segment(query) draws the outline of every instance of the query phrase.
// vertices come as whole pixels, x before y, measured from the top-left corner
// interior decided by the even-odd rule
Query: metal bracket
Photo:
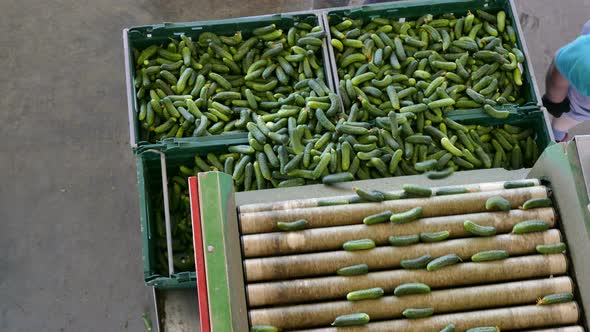
[[[133,84],[133,78],[132,74],[130,70],[131,66],[131,61],[130,57],[131,51],[129,44],[129,29],[123,29],[123,39],[125,68],[127,97],[127,102],[128,116],[130,135],[130,144],[132,148],[136,148],[137,146],[136,128],[135,119],[135,115],[133,111],[136,109],[135,104],[134,92],[135,90]]]
[[[165,220],[166,238],[168,258],[168,269],[170,278],[174,274],[173,255],[172,241],[171,226],[170,217],[169,202],[168,185],[165,153],[154,149],[146,150],[160,155],[161,170],[162,180],[163,196],[164,204]]]

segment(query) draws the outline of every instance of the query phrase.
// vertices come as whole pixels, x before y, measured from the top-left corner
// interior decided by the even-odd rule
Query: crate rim
[[[122,30],[126,86],[129,135],[129,144],[135,154],[141,149],[162,149],[162,142],[151,143],[146,141],[139,141],[139,125],[135,115],[138,108],[132,74],[133,61],[130,34],[136,32],[145,34],[147,29],[155,30],[164,29],[183,29],[225,24],[234,24],[251,23],[265,21],[286,19],[306,16],[307,17],[315,16],[317,20],[317,24],[325,31],[324,21],[322,17],[323,9],[269,14],[233,18],[199,21],[192,21],[173,23],[166,22],[162,23],[127,27]],[[332,91],[336,91],[331,70],[331,60],[326,39],[324,39],[322,47],[322,54],[326,84]],[[169,142],[176,142],[180,145],[185,144],[194,140],[191,136],[178,139],[171,137]],[[176,35],[172,30],[170,32],[171,37]],[[200,30],[195,30],[198,34]],[[211,135],[214,136],[223,136],[221,135]]]
[[[517,109],[523,108],[524,113],[531,106],[541,109],[542,104],[540,95],[530,58],[523,31],[517,16],[517,11],[513,0],[480,0],[476,1],[470,0],[437,0],[434,4],[442,6],[452,4],[464,3],[467,6],[477,3],[504,3],[510,11],[510,14],[515,17],[513,24],[517,33],[517,44],[520,44],[521,49],[525,56],[525,62],[522,64],[524,69],[524,75],[529,81],[531,88],[532,96],[537,101],[531,101],[521,106],[517,107]],[[349,11],[353,13],[361,12],[368,9],[372,11],[416,7],[420,6],[433,5],[433,2],[429,0],[406,0],[384,3],[370,4],[359,6],[350,6],[330,8],[325,9],[322,14],[326,30],[329,52],[330,50],[331,69],[335,86],[338,86],[340,81],[338,73],[338,67],[336,63],[335,53],[331,44],[332,37],[330,29],[329,16],[332,14],[340,14]],[[548,116],[545,112],[544,115],[546,127],[550,122]],[[553,133],[549,130],[551,141],[554,141]],[[340,96],[340,90],[336,87],[336,91]]]
[[[235,24],[243,23],[256,22],[262,19],[275,19],[287,18],[290,16],[313,15],[319,16],[321,14],[326,10],[323,9],[314,9],[310,10],[306,10],[281,13],[274,13],[258,15],[244,16],[233,18],[228,18],[205,20],[186,21],[178,22],[166,22],[125,27],[123,30],[131,30],[149,28],[189,28],[195,26],[213,25],[220,24],[237,23]]]

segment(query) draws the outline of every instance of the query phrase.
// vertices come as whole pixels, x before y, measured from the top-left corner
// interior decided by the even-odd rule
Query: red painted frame
[[[207,286],[206,279],[202,233],[200,211],[198,184],[197,177],[193,176],[188,179],[190,202],[191,200],[191,216],[193,232],[193,238],[195,258],[196,277],[200,325],[200,332],[211,332],[208,302]]]

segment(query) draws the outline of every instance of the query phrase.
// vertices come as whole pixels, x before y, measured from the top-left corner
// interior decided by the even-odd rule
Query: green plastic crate
[[[143,147],[137,155],[138,181],[140,204],[140,215],[142,231],[142,248],[144,267],[144,277],[146,284],[164,289],[195,287],[195,272],[184,272],[176,273],[171,276],[156,273],[155,230],[154,201],[154,197],[160,194],[162,190],[160,155]],[[491,125],[508,124],[516,126],[531,128],[535,131],[536,141],[540,151],[553,144],[546,126],[543,114],[538,111],[519,114],[512,114],[506,119],[501,120],[490,117],[479,110],[472,110],[468,111],[459,111],[449,114],[450,118],[467,125]],[[180,147],[173,145],[163,151],[166,155],[166,166],[169,174],[183,164],[190,163],[195,154],[205,155],[210,152],[224,153],[229,145],[245,144],[244,140],[225,136],[222,143],[217,139],[211,139],[206,143],[192,143]]]
[[[171,275],[157,273],[156,268],[157,253],[155,241],[157,240],[155,222],[161,218],[155,216],[155,204],[159,204],[156,199],[163,192],[160,156],[159,151],[166,155],[166,167],[169,181],[172,173],[177,171],[180,165],[191,163],[196,154],[203,155],[211,152],[216,153],[225,153],[230,145],[245,144],[246,140],[225,135],[221,137],[205,137],[198,142],[192,142],[181,145],[172,144],[164,148],[154,149],[143,147],[137,152],[136,158],[139,196],[142,239],[142,256],[144,268],[144,279],[147,285],[153,286],[164,289],[184,288],[195,287],[195,272],[178,272]]]
[[[326,10],[324,18],[327,26],[331,24],[337,24],[345,18],[355,19],[380,17],[400,20],[415,19],[426,14],[438,15],[446,13],[453,13],[457,15],[465,15],[469,9],[473,12],[478,8],[494,14],[500,10],[504,10],[516,31],[517,37],[517,44],[526,57],[523,65],[523,96],[526,101],[525,106],[540,106],[540,97],[529,59],[528,52],[516,11],[513,0],[439,0],[437,1],[408,1],[352,7],[342,9]],[[338,87],[339,80],[333,48],[329,46],[334,84]],[[327,38],[329,43],[331,42],[331,33],[327,27]]]
[[[520,127],[524,127],[533,129],[536,135],[536,143],[539,149],[539,153],[541,153],[549,146],[554,143],[551,137],[548,127],[546,126],[545,117],[542,111],[538,111],[536,106],[529,106],[527,107],[523,107],[519,113],[512,113],[505,119],[498,119],[491,117],[480,110],[455,111],[448,114],[448,118],[449,118],[465,125],[483,125],[487,126],[507,124]]]
[[[173,138],[166,143],[152,143],[140,141],[139,126],[137,115],[139,108],[137,101],[135,88],[132,81],[135,76],[135,69],[132,49],[141,49],[154,44],[161,44],[172,38],[179,39],[182,34],[195,38],[204,32],[212,32],[227,35],[241,30],[245,39],[249,38],[253,29],[274,23],[279,28],[286,30],[293,26],[295,22],[304,22],[324,27],[319,11],[300,12],[247,17],[219,20],[179,23],[167,23],[127,28],[123,30],[123,35],[127,97],[128,101],[128,116],[130,132],[130,145],[134,150],[143,147],[161,149],[175,142],[181,145],[186,142],[198,142],[202,139],[189,137],[177,139]],[[325,42],[322,48],[322,59],[327,85],[334,92],[334,88],[330,66],[328,50]],[[232,136],[241,134],[228,134]]]

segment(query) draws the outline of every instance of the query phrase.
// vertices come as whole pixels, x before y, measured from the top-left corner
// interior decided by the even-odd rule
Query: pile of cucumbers
[[[456,109],[485,108],[490,115],[502,118],[509,114],[494,107],[507,104],[520,105],[526,101],[520,95],[520,88],[523,84],[519,64],[524,62],[523,52],[518,48],[516,34],[504,11],[493,15],[478,9],[475,14],[469,12],[463,17],[445,14],[435,19],[429,14],[412,21],[401,22],[384,18],[360,19],[346,19],[330,27],[331,37],[340,79],[339,89],[346,107],[354,111],[352,121],[365,121],[380,116],[385,116],[390,110],[418,114],[437,124],[446,112]]]
[[[170,137],[196,137],[238,132],[248,132],[248,144],[232,146],[225,153],[198,155],[177,170],[169,184],[176,228],[191,235],[183,222],[189,215],[186,178],[203,171],[220,170],[233,176],[236,191],[244,191],[287,187],[318,183],[357,180],[396,176],[424,174],[446,176],[457,170],[499,167],[514,169],[531,166],[539,154],[534,130],[510,125],[485,126],[460,124],[446,115],[457,109],[482,108],[494,118],[507,118],[515,107],[525,102],[521,94],[522,81],[519,66],[525,59],[516,42],[516,34],[504,11],[494,15],[479,10],[462,17],[425,15],[413,21],[400,22],[383,18],[331,21],[330,31],[340,80],[337,95],[326,86],[321,47],[327,34],[322,28],[300,21],[284,31],[273,24],[227,36],[204,32],[193,38],[182,35],[165,45],[153,45],[135,52],[135,80],[142,140],[154,143]],[[193,265],[189,257],[192,241],[181,240],[177,268]]]
[[[330,182],[358,180],[396,176],[424,174],[431,176],[434,170],[465,170],[496,167],[516,169],[532,165],[539,155],[533,130],[509,125],[495,126],[463,125],[446,118],[437,126],[424,124],[423,133],[411,128],[406,117],[400,117],[403,121],[400,127],[391,126],[390,118],[377,118],[374,128],[370,123],[347,123],[341,120],[335,124],[326,118],[334,127],[334,131],[322,130],[323,134],[312,132],[308,125],[298,125],[294,117],[277,122],[287,126],[285,134],[278,134],[269,127],[266,136],[262,131],[264,122],[252,123],[248,125],[257,138],[250,138],[250,144],[230,146],[227,153],[217,154],[196,155],[193,161],[179,168],[179,173],[184,176],[191,176],[203,171],[220,170],[233,176],[236,191],[244,191],[287,187],[321,183],[323,178],[330,176]],[[275,143],[269,138],[276,135],[283,138],[284,144]],[[404,127],[411,131],[409,136],[404,135]],[[324,114],[321,109],[316,109],[314,113]]]
[[[284,111],[290,114],[293,107],[298,110],[306,105],[305,98],[310,96],[309,90],[317,91],[321,97],[331,92],[326,85],[322,54],[322,45],[326,34],[320,26],[315,26],[300,20],[286,31],[272,24],[254,29],[246,36],[239,31],[228,37],[209,32],[201,32],[196,39],[181,34],[180,39],[171,38],[167,45],[152,45],[140,51],[134,49],[136,95],[139,108],[137,115],[141,130],[141,140],[153,143],[167,138],[198,137],[233,132],[246,131],[246,124],[255,121],[255,117]]]

